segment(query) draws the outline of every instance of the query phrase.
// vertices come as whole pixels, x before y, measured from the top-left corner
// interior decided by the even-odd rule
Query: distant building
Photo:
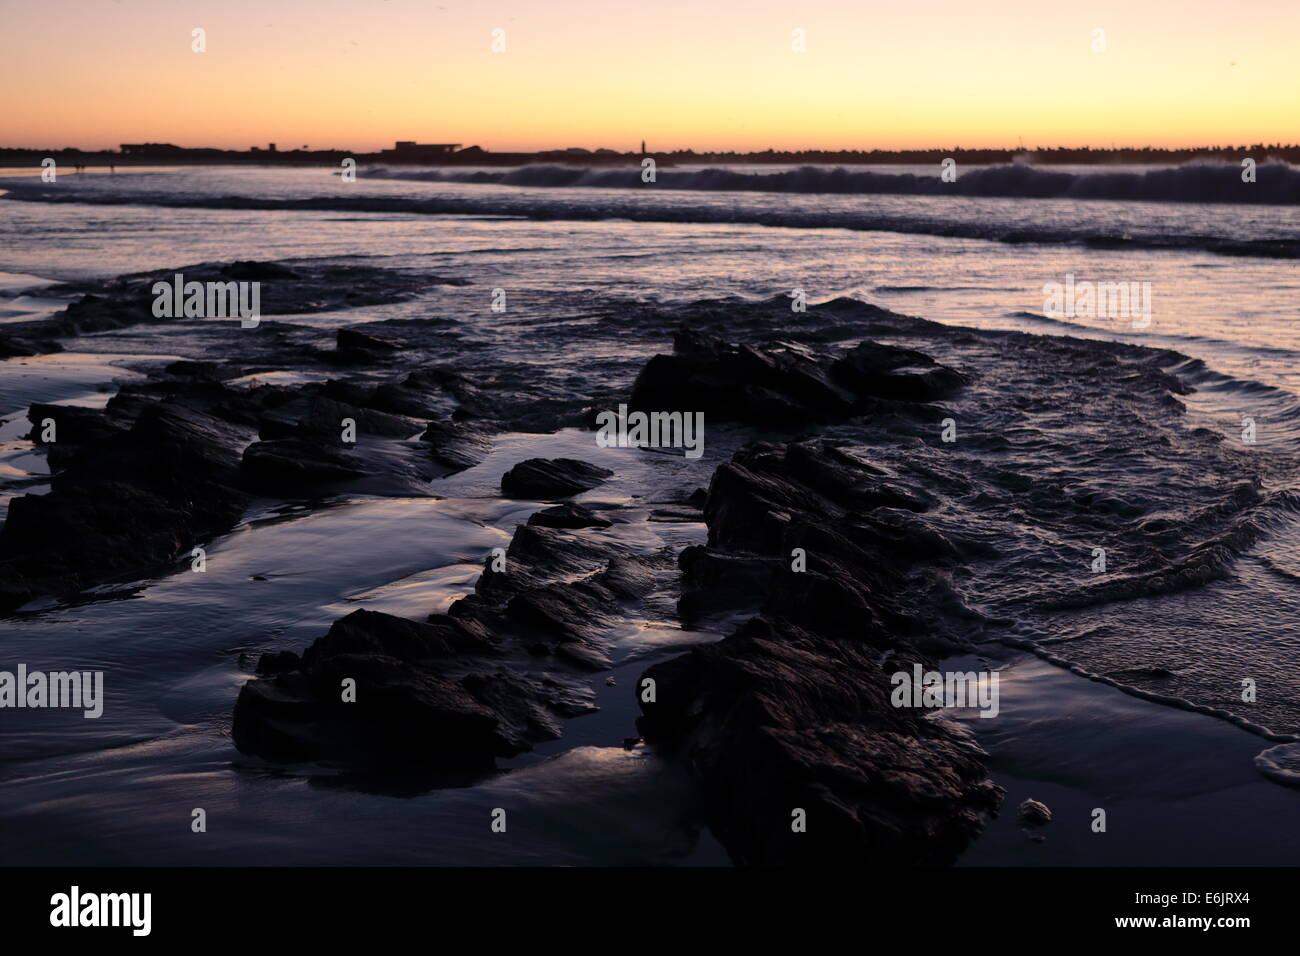
[[[462,144],[421,144],[414,141],[397,141],[394,148],[380,151],[381,157],[395,160],[411,162],[429,158],[441,158],[456,152]]]
[[[161,153],[181,152],[183,148],[173,144],[159,143],[146,143],[142,144],[120,144],[120,152],[125,155],[153,155]]]

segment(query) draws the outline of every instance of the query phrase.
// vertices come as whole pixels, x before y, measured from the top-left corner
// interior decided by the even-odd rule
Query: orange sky
[[[0,146],[101,148],[146,141],[239,148],[275,141],[282,150],[304,145],[369,151],[401,139],[481,145],[497,151],[577,146],[633,149],[644,137],[652,149],[872,148],[1043,145],[1196,145],[1300,140],[1300,1],[1272,0],[1247,5],[1201,0],[1016,0],[992,4],[953,0],[692,0],[552,0],[220,0],[45,0],[5,5],[0,33],[0,78],[6,91]],[[191,30],[206,30],[206,53],[191,51]],[[791,50],[795,29],[806,30],[806,53]],[[495,28],[505,29],[505,52],[490,49]],[[1092,51],[1095,28],[1105,30],[1105,52]]]

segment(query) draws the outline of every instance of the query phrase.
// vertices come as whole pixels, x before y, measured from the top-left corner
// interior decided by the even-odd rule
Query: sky
[[[218,0],[0,0],[0,146],[115,148],[122,142],[170,142],[185,146],[378,149],[398,140],[459,143],[499,151],[583,147],[719,150],[1044,146],[1195,145],[1300,142],[1300,0],[1267,0],[1246,4],[1215,0],[744,0]],[[193,52],[193,30],[204,30],[205,52]]]

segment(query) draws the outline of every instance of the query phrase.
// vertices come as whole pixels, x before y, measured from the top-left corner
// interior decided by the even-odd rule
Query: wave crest
[[[659,169],[655,185],[659,188],[712,191],[861,194],[1081,199],[1300,205],[1300,168],[1279,160],[1268,160],[1256,166],[1256,182],[1243,182],[1240,165],[1205,161],[1146,171],[1097,171],[1078,173],[1048,170],[1020,163],[978,168],[959,174],[954,182],[944,182],[937,176],[806,166],[787,171],[759,173],[720,168],[685,171]],[[361,170],[360,175],[375,178],[421,181],[512,185],[526,187],[643,188],[640,169],[596,169],[539,163],[502,171],[397,169],[379,166]]]

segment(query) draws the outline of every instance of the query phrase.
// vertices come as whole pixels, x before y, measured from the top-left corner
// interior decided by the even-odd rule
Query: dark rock
[[[276,262],[262,262],[250,260],[238,260],[218,267],[218,271],[222,277],[234,280],[245,281],[293,280],[301,278],[301,273]]]
[[[830,381],[828,371],[801,353],[778,347],[762,349],[747,345],[730,345],[713,336],[683,330],[675,335],[673,355],[656,355],[644,366],[634,385],[628,406],[643,410],[684,410],[704,412],[706,419],[757,422],[778,425],[803,424],[812,421],[845,417],[855,410],[854,394]]]
[[[725,639],[650,668],[643,676],[655,681],[656,699],[646,702],[637,683],[645,739],[689,768],[704,789],[710,825],[735,861],[748,864],[833,863],[917,865],[950,863],[997,809],[1002,792],[987,779],[980,750],[964,730],[891,703],[890,673],[918,663],[932,668],[927,652],[953,649],[936,611],[906,595],[908,566],[924,559],[896,548],[901,526],[876,519],[882,509],[927,506],[896,488],[888,473],[829,441],[788,444],[760,443],[746,447],[715,472],[704,510],[709,529],[708,546],[682,552],[684,622],[701,613],[759,606],[761,612]],[[790,827],[795,809],[806,813],[806,833]],[[804,552],[798,566],[791,559],[795,548]]]
[[[339,351],[386,352],[396,351],[402,348],[399,344],[350,328],[340,328],[336,334],[336,344]]]
[[[241,368],[211,361],[191,360],[180,360],[166,365],[164,371],[168,376],[179,377],[195,378],[213,381],[223,381],[242,376],[245,371]]]
[[[267,493],[294,495],[326,483],[362,477],[368,473],[361,459],[350,451],[303,439],[288,438],[254,443],[245,450],[242,461],[243,476],[250,488]]]
[[[291,268],[275,262],[238,261],[230,263],[201,263],[167,270],[126,275],[92,285],[95,291],[82,294],[63,311],[51,318],[9,324],[0,337],[0,354],[8,342],[15,355],[58,350],[54,339],[124,328],[141,323],[203,320],[154,316],[152,287],[157,282],[173,283],[176,274],[182,274],[185,282],[255,281],[261,283],[259,294],[261,316],[311,313],[346,307],[389,303],[409,298],[429,285],[443,281],[433,277],[412,275],[371,266],[302,263]],[[88,287],[84,284],[70,283],[52,291],[72,295]]]
[[[606,528],[612,526],[612,522],[600,517],[590,510],[576,503],[567,502],[563,504],[544,509],[531,515],[528,520],[529,525],[553,528],[576,529],[595,527],[596,528]]]
[[[297,654],[290,651],[283,651],[279,652],[268,652],[261,655],[256,666],[256,673],[263,675],[279,674],[298,669],[301,665],[301,660]]]
[[[15,335],[8,332],[0,332],[0,359],[18,357],[25,357],[62,351],[62,346],[52,338],[41,336],[39,332],[34,330],[25,335]]]
[[[557,459],[534,458],[520,462],[504,474],[501,481],[502,493],[508,497],[545,500],[568,497],[596,486],[611,476],[613,472],[580,460],[563,458]]]
[[[201,541],[231,528],[241,516],[248,500],[239,487],[239,454],[248,434],[201,412],[145,401],[132,410],[135,419],[72,415],[64,418],[79,441],[69,446],[56,444],[61,471],[52,478],[50,493],[13,498],[0,538],[0,609],[10,610],[41,594],[70,595],[94,584],[126,579],[169,564]]]
[[[246,683],[237,698],[231,736],[239,750],[277,760],[339,762],[357,766],[382,765],[396,759],[414,761],[442,760],[489,763],[492,756],[513,753],[509,743],[497,733],[497,717],[455,681],[409,666],[393,658],[346,656],[323,661],[315,673],[296,672]],[[356,702],[342,701],[344,680],[355,680]]]
[[[680,507],[674,508],[660,508],[652,509],[647,520],[660,523],[698,523],[703,521],[703,514],[699,509]]]
[[[758,617],[729,638],[649,669],[643,677],[656,681],[657,701],[643,704],[639,727],[647,741],[665,749],[693,771],[704,788],[711,828],[737,863],[755,865],[848,863],[907,866],[949,864],[999,807],[1000,790],[987,780],[981,752],[968,738],[944,724],[889,705],[889,677],[876,663],[879,654],[860,642],[820,638],[791,624]],[[807,832],[792,832],[792,813],[799,808],[807,814]]]
[[[594,691],[578,674],[609,666],[604,643],[621,605],[646,595],[655,585],[658,572],[668,567],[666,554],[643,557],[612,553],[608,541],[598,545],[562,529],[519,525],[506,553],[506,571],[493,570],[490,558],[473,594],[453,603],[446,614],[431,615],[424,623],[361,609],[338,620],[302,654],[301,661],[264,655],[275,675],[247,683],[237,702],[233,735],[240,750],[278,761],[318,760],[371,774],[399,769],[443,772],[449,763],[487,770],[495,758],[518,753],[561,734],[564,720],[595,710]],[[341,701],[343,679],[356,680],[356,703]],[[520,661],[544,660],[543,671]]]
[[[449,473],[466,469],[478,463],[491,451],[492,441],[472,426],[463,423],[443,421],[431,421],[419,439],[428,444],[430,460],[447,469]]]
[[[1052,814],[1049,808],[1041,802],[1031,799],[1027,799],[1018,806],[1018,819],[1025,827],[1040,827],[1049,824],[1052,819]]]
[[[560,719],[593,710],[589,693],[551,677],[529,677],[496,668],[452,675],[482,665],[495,648],[481,625],[469,620],[438,615],[423,623],[360,609],[339,620],[298,659],[295,655],[266,655],[258,670],[275,676],[246,683],[236,703],[232,737],[239,750],[277,761],[321,761],[358,769],[406,766],[414,771],[432,764],[467,764],[487,769],[495,757],[512,755],[560,735]],[[344,681],[355,681],[355,701],[344,701]]]
[[[421,424],[411,419],[368,408],[361,408],[320,395],[304,392],[265,411],[259,418],[259,436],[265,439],[291,438],[307,435],[332,436],[336,438],[342,435],[344,419],[354,422],[357,433],[400,438],[410,437],[419,431]]]
[[[129,430],[129,424],[106,410],[39,403],[35,403],[29,407],[27,418],[34,425],[27,438],[35,443],[44,445],[45,421],[52,420],[55,427],[55,441],[48,444],[48,452],[55,453],[64,443],[78,445],[93,442],[101,442],[123,436]]]
[[[331,395],[343,400],[399,415],[423,419],[443,418],[456,408],[454,399],[438,390],[416,389],[401,383],[383,383],[368,391],[357,388],[358,393],[345,398],[340,395]],[[330,387],[336,386],[332,381]]]
[[[563,720],[596,711],[591,694],[550,678],[532,678],[501,669],[488,673],[471,673],[462,678],[462,684],[479,700],[493,709],[499,719],[499,731],[516,751],[530,750],[534,743],[561,738],[563,731]]]
[[[465,653],[483,653],[491,650],[492,646],[484,630],[471,623],[439,615],[433,617],[425,624],[382,613],[360,609],[333,623],[328,633],[312,645],[304,656],[304,663],[309,669],[316,660],[341,655],[382,655],[410,661],[424,661],[450,657]]]
[[[759,346],[731,344],[708,334],[685,330],[675,334],[673,355],[657,355],[644,366],[635,383],[629,406],[644,410],[681,409],[704,412],[708,419],[747,422],[779,427],[838,421],[876,409],[879,400],[927,401],[948,395],[966,383],[962,375],[919,352],[865,341],[840,357],[782,343]]]
[[[936,362],[929,356],[914,350],[864,341],[831,365],[832,375],[857,393],[905,401],[932,401],[950,396],[967,383],[965,376]]]
[[[678,603],[679,614],[684,624],[691,627],[704,617],[721,612],[741,609],[756,610],[766,597],[770,583],[782,569],[782,562],[778,558],[713,550],[703,546],[690,546],[681,552],[678,559],[682,574],[682,595]]]

